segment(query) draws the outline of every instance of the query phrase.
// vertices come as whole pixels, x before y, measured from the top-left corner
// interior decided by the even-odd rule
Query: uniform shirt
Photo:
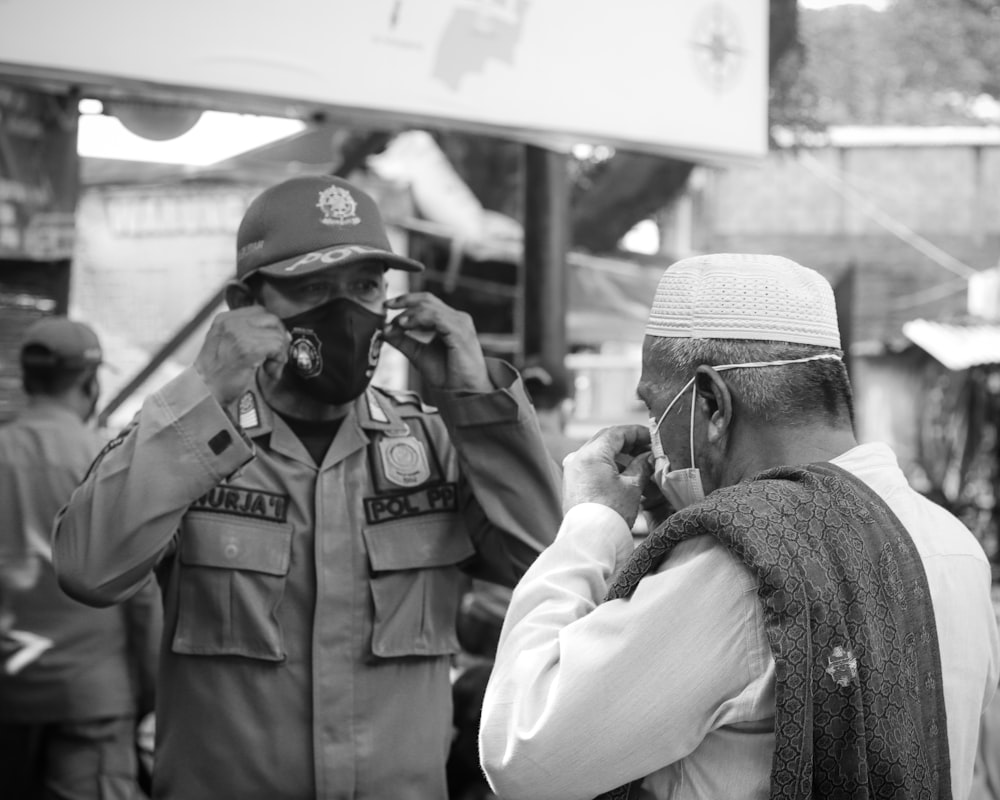
[[[32,560],[37,568],[37,581],[27,591],[5,591],[15,630],[26,631],[53,641],[52,647],[14,676],[0,671],[0,723],[82,720],[134,714],[138,695],[149,690],[154,673],[159,632],[159,599],[150,585],[132,602],[119,608],[95,609],[71,599],[60,590],[51,563],[50,533],[56,514],[78,484],[105,441],[69,410],[43,401],[28,407],[15,419],[0,428],[0,562]]]
[[[642,580],[629,600],[601,603],[613,576],[628,560],[634,544],[624,520],[608,507],[593,503],[576,506],[568,512],[554,544],[537,560],[514,591],[483,710],[480,744],[483,767],[499,795],[507,800],[587,799],[646,775],[644,788],[657,798],[718,800],[768,798],[774,741],[775,675],[754,576],[713,537],[703,536],[680,543],[657,571]],[[856,447],[832,461],[864,481],[885,500],[912,536],[928,577],[940,646],[954,798],[968,797],[980,716],[993,694],[1000,671],[1000,644],[989,596],[991,570],[976,538],[953,516],[910,489],[888,446],[872,444]]]
[[[158,700],[154,797],[187,800],[228,797],[252,800],[371,798],[438,800],[446,796],[444,767],[451,735],[450,655],[458,650],[454,622],[467,573],[512,586],[556,530],[560,516],[557,480],[516,372],[500,363],[489,363],[496,392],[433,395],[439,414],[412,397],[370,389],[354,403],[320,465],[254,391],[229,411],[244,429],[238,430],[192,369],[146,399],[134,428],[106,453],[68,506],[55,535],[56,565],[64,588],[87,602],[112,603],[124,597],[155,567],[164,597],[166,617]],[[113,522],[113,539],[93,535]]]

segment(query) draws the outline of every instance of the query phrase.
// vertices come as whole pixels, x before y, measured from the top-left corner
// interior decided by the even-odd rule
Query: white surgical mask
[[[672,507],[677,510],[696,504],[705,498],[704,488],[699,468],[695,467],[694,444],[694,423],[696,396],[695,378],[692,378],[683,386],[658,419],[650,418],[649,425],[651,448],[654,458],[653,479]],[[688,468],[671,470],[669,460],[663,449],[659,433],[659,428],[667,414],[683,395],[690,386],[692,391],[689,433],[690,456],[692,466]],[[840,360],[840,356],[830,353],[798,359],[722,365],[712,367],[718,372],[734,369],[772,367],[821,360]]]

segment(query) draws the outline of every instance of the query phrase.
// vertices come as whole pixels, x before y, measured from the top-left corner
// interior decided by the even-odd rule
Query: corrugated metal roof
[[[945,323],[919,319],[904,323],[902,329],[905,336],[949,369],[962,370],[975,366],[989,364],[1000,364],[1000,323]]]

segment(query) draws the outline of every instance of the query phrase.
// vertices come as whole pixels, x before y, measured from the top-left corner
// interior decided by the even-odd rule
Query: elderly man
[[[471,319],[423,292],[386,299],[386,269],[419,270],[422,265],[392,251],[375,200],[352,183],[330,176],[301,176],[268,188],[250,204],[237,235],[236,277],[226,297],[231,309],[216,316],[193,366],[147,399],[133,424],[97,461],[58,523],[53,548],[60,583],[70,595],[97,606],[119,602],[155,572],[165,605],[153,795],[164,800],[439,799],[446,796],[445,764],[452,732],[450,665],[458,644],[454,622],[467,575],[512,586],[549,540],[559,521],[558,482],[516,370],[483,356]],[[419,372],[432,407],[410,392],[391,392],[369,385],[384,340],[404,353]]]
[[[638,393],[651,412],[650,428],[623,426],[604,430],[566,461],[563,522],[556,540],[524,576],[514,593],[484,705],[480,738],[482,764],[500,798],[654,798],[967,797],[970,785],[980,716],[997,684],[1000,653],[990,600],[988,563],[977,541],[957,519],[910,488],[887,445],[855,442],[851,393],[843,363],[832,290],[822,276],[785,258],[719,253],[679,261],[663,274],[648,319]],[[630,531],[647,485],[659,490],[675,510],[633,551]]]

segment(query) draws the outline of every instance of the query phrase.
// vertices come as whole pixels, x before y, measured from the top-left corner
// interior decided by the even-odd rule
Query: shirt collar
[[[887,444],[880,442],[872,442],[858,445],[830,460],[834,464],[846,470],[867,483],[880,495],[896,485],[908,485],[905,476],[900,468],[895,454]]]
[[[409,426],[385,396],[370,387],[354,401],[344,419],[345,423],[355,418],[362,429],[381,431],[390,436],[400,436],[409,434]],[[275,412],[264,399],[257,385],[247,389],[231,410],[232,416],[249,437],[254,439],[271,433],[274,426]]]

